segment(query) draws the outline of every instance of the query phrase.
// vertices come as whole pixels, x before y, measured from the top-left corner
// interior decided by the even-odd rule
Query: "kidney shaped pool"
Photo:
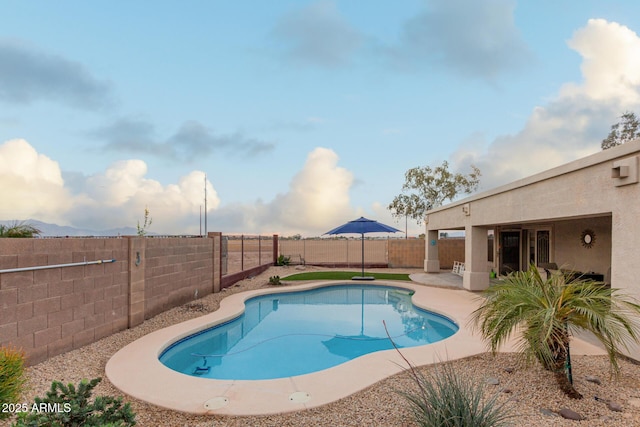
[[[451,320],[441,315],[415,307],[411,300],[412,291],[397,287],[342,284],[300,291],[262,295],[246,300],[244,313],[232,320],[188,336],[169,345],[159,356],[161,363],[174,370],[188,375],[217,379],[250,380],[273,379],[307,374],[329,368],[369,353],[393,348],[392,340],[398,348],[418,346],[436,342],[452,336],[458,331],[458,326]]]

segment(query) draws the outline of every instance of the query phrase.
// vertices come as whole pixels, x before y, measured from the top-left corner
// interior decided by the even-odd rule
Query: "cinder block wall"
[[[219,233],[211,233],[211,238],[148,238],[134,237],[112,238],[32,239],[0,239],[0,270],[111,259],[116,262],[17,272],[0,273],[0,346],[9,345],[24,349],[30,365],[51,357],[88,344],[137,324],[163,311],[213,292],[216,283],[219,291],[220,274],[219,249],[214,250],[214,243],[220,244]]]
[[[145,239],[146,246],[143,262],[145,273],[145,320],[171,308],[195,299],[200,298],[213,292],[213,239],[164,238],[160,239]]]
[[[36,266],[74,263],[104,259],[116,259],[115,263],[109,263],[0,274],[0,345],[11,345],[24,349],[28,357],[28,363],[33,364],[58,354],[80,347],[127,328],[128,322],[128,294],[127,239],[0,239],[0,269],[9,269]]]
[[[447,239],[438,239],[438,252],[441,269],[452,269],[454,261],[465,262],[465,240],[462,238],[451,238]]]
[[[395,239],[393,240],[388,240],[388,262],[390,268],[420,268],[424,266],[425,250],[425,243],[424,239]]]
[[[423,268],[425,256],[425,239],[390,239],[388,249],[389,267],[404,268]],[[440,269],[452,269],[454,261],[464,262],[465,255],[464,238],[445,238],[438,240],[438,250],[440,265]]]

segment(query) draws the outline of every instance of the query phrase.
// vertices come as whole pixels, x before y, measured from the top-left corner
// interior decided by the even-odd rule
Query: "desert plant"
[[[271,276],[269,279],[269,284],[272,285],[280,285],[282,284],[279,276],[275,275],[276,276]]]
[[[434,367],[430,374],[425,375],[406,358],[391,338],[384,323],[385,330],[393,346],[407,365],[404,369],[408,374],[414,386],[414,391],[399,390],[395,391],[406,399],[410,406],[415,423],[422,427],[498,427],[510,425],[507,421],[514,416],[506,405],[507,402],[502,403],[498,401],[498,393],[487,398],[483,383],[475,383],[471,380],[457,374],[452,365],[446,363]]]
[[[147,228],[151,226],[152,222],[152,218],[150,217],[150,213],[149,209],[145,206],[144,215],[144,221],[142,226],[141,226],[139,221],[138,220],[137,227],[137,234],[142,237],[148,235]]]
[[[291,258],[288,256],[282,255],[282,254],[278,256],[276,263],[279,266],[286,266],[290,264]]]
[[[89,381],[83,380],[78,384],[77,388],[72,384],[65,385],[55,380],[44,398],[36,397],[32,408],[47,408],[43,411],[30,411],[19,414],[18,420],[14,427],[58,426],[63,427],[81,426],[94,427],[109,425],[120,427],[136,425],[135,416],[129,403],[122,405],[122,399],[109,396],[97,396],[92,402],[90,398],[93,390],[102,378],[96,378]]]
[[[0,225],[0,237],[19,238],[30,238],[40,234],[41,230],[32,225],[25,223],[16,221],[10,225]]]
[[[528,271],[511,273],[506,279],[484,291],[481,306],[472,313],[471,321],[480,331],[494,353],[517,331],[521,332],[516,340],[520,351],[529,361],[538,360],[545,369],[552,371],[560,388],[570,397],[577,398],[583,397],[573,386],[570,373],[569,354],[570,337],[575,332],[582,330],[591,331],[603,345],[608,354],[612,373],[619,374],[617,354],[632,341],[638,342],[640,335],[640,326],[636,319],[640,312],[640,305],[631,298],[624,295],[618,290],[593,281],[570,280],[562,274],[551,274],[544,278],[533,264]]]
[[[452,365],[448,364],[443,364],[434,367],[432,372],[424,376],[417,368],[410,366],[409,371],[416,390],[397,392],[409,402],[416,424],[425,427],[460,427],[464,426],[483,427],[494,427],[510,425],[508,421],[513,416],[504,402],[498,402],[499,392],[486,398],[484,383],[475,383],[471,380],[457,374]]]
[[[0,347],[0,404],[13,404],[18,403],[24,383],[24,363],[25,357],[23,352],[10,347]],[[9,417],[12,413],[4,411],[0,411],[0,420]]]

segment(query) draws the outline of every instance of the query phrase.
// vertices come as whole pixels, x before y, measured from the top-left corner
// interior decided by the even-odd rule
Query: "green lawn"
[[[281,278],[282,280],[289,281],[323,280],[350,280],[354,276],[360,276],[362,272],[350,271],[322,271],[318,272],[308,272],[295,274]],[[376,279],[385,280],[393,280],[410,281],[409,274],[383,273],[369,273],[365,272],[365,276],[371,276]]]

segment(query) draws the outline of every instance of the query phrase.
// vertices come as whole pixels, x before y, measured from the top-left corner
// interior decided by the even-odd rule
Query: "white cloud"
[[[62,215],[67,208],[71,198],[65,189],[60,169],[58,163],[39,153],[26,141],[22,139],[8,140],[0,146],[0,199],[2,203],[0,207],[0,219],[12,220],[16,219],[20,220],[38,216],[45,216],[57,221],[62,221]]]
[[[75,209],[67,213],[74,225],[95,229],[102,229],[126,226],[135,226],[143,217],[145,208],[149,209],[153,222],[148,231],[163,234],[196,234],[199,230],[200,209],[204,210],[204,173],[200,171],[193,171],[179,179],[177,184],[162,185],[159,181],[147,178],[147,166],[142,160],[126,160],[114,163],[103,173],[96,174],[87,178],[84,193],[77,195]],[[212,211],[218,208],[220,200],[211,182],[207,181],[207,210]]]
[[[561,97],[570,97],[583,94],[595,100],[607,101],[614,100],[623,104],[634,105],[640,103],[640,39],[635,32],[624,26],[614,22],[608,22],[603,19],[590,19],[587,26],[575,32],[568,45],[583,57],[582,70],[584,81],[582,85],[568,84],[561,89]]]
[[[178,183],[164,186],[157,181],[147,178],[147,166],[142,160],[128,160],[116,162],[105,171],[85,178],[74,195],[65,183],[58,163],[39,153],[25,139],[9,140],[0,146],[0,197],[3,201],[0,211],[0,220],[22,220],[31,218],[47,222],[99,230],[117,227],[134,226],[143,218],[145,206],[149,208],[154,222],[150,230],[160,233],[198,233],[200,206],[204,206],[204,172],[193,171],[180,179]],[[220,200],[211,182],[207,181],[207,208],[211,212],[219,207]]]
[[[140,160],[123,160],[114,163],[105,170],[87,177],[74,176],[73,192],[70,185],[65,183],[58,163],[39,153],[26,140],[12,140],[0,145],[0,196],[3,202],[0,212],[0,220],[33,219],[81,228],[99,230],[129,226],[133,227],[144,219],[144,209],[148,207],[153,223],[148,231],[161,234],[198,234],[200,224],[200,210],[204,211],[204,172],[193,171],[179,179],[178,183],[166,185],[147,177],[148,171],[146,163]],[[288,191],[267,202],[221,206],[221,201],[212,183],[207,180],[208,231],[291,234],[300,232],[320,234],[345,221],[355,218],[356,213],[350,206],[349,192],[353,182],[352,172],[338,166],[338,156],[334,151],[324,148],[316,148],[311,152],[302,168],[292,179]]]
[[[609,131],[610,126],[617,121],[619,116],[626,110],[636,111],[640,105],[640,38],[625,26],[599,19],[588,21],[586,26],[577,30],[567,44],[583,57],[581,66],[583,81],[578,83],[570,82],[559,88],[558,95],[546,105],[535,107],[521,132],[497,138],[488,145],[477,136],[473,137],[459,148],[452,157],[455,168],[465,170],[472,162],[482,170],[481,189],[488,189],[553,167],[599,151],[601,141]]]
[[[289,230],[313,230],[319,233],[329,230],[332,226],[348,219],[353,215],[353,210],[350,206],[349,191],[353,182],[353,174],[345,169],[337,166],[339,156],[333,151],[327,148],[317,147],[308,156],[306,162],[301,171],[296,174],[291,181],[289,191],[285,194],[277,196],[271,204],[269,211],[271,216],[267,222],[274,226]]]

